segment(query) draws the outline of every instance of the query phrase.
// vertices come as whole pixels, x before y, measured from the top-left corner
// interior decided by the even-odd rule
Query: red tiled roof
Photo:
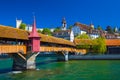
[[[120,39],[108,39],[105,41],[107,46],[120,46]]]
[[[75,26],[79,26],[81,30],[87,31],[91,28],[89,26],[78,22],[77,22],[73,25]]]
[[[74,41],[75,45],[82,45],[86,44],[93,45],[94,43],[94,41],[93,40],[85,39],[75,39]],[[105,42],[107,46],[120,46],[120,39],[106,39]]]

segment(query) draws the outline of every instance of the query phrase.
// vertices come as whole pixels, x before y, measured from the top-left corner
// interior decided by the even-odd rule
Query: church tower
[[[62,21],[62,28],[60,29],[65,30],[66,30],[67,25],[66,22],[65,18],[63,18]]]
[[[115,32],[118,32],[118,28],[116,26],[115,28]]]
[[[17,20],[16,18],[16,28],[19,28],[22,22],[22,20]]]
[[[93,30],[94,28],[94,26],[91,22],[90,26]]]

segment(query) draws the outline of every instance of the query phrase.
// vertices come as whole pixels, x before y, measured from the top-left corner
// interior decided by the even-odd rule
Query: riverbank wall
[[[120,55],[69,55],[69,60],[120,60]]]

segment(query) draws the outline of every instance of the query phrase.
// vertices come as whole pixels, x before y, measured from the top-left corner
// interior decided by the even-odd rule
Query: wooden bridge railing
[[[67,47],[51,47],[45,46],[41,46],[40,48],[40,52],[49,52],[53,51],[54,52],[63,51],[74,52],[79,53],[86,54],[86,50],[84,49],[79,49]],[[26,46],[24,45],[0,45],[0,53],[16,53],[22,51],[24,55],[25,53],[26,55]]]
[[[71,48],[67,47],[69,48],[63,47],[50,47],[46,46],[48,47],[44,46],[41,46],[40,49],[41,52],[46,52],[55,51],[53,52],[63,51],[74,52],[78,52],[84,54],[86,54],[86,50],[85,49],[81,49]]]
[[[22,54],[26,54],[26,46],[24,45],[0,45],[0,53],[16,53],[21,51],[22,52],[24,53]]]

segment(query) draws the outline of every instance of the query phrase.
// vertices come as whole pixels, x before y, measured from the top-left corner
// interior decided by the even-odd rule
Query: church
[[[72,30],[68,29],[67,28],[67,23],[65,18],[63,18],[61,24],[62,22],[61,30],[53,33],[53,36],[60,38],[67,39],[65,40],[70,40],[72,43],[74,40],[74,34]]]

